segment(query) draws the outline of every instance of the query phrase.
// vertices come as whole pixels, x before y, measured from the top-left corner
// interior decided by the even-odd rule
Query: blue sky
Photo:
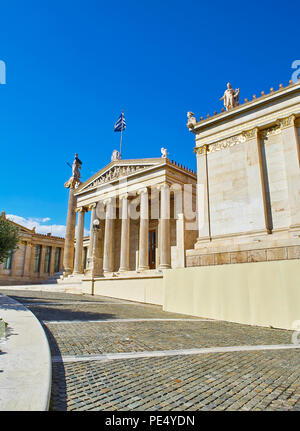
[[[66,162],[72,162],[76,151],[83,162],[82,179],[87,179],[109,162],[112,151],[119,146],[119,133],[113,133],[113,125],[124,107],[127,126],[124,137],[123,158],[160,157],[160,146],[167,147],[171,158],[194,169],[196,164],[193,152],[194,140],[186,127],[186,112],[192,110],[198,118],[222,109],[220,99],[228,81],[240,89],[240,100],[287,83],[291,78],[293,60],[300,59],[299,42],[299,3],[274,1],[230,2],[212,2],[164,0],[138,1],[66,0],[22,1],[11,0],[1,5],[0,30],[0,59],[6,63],[6,85],[0,85],[0,124],[1,170],[0,210],[23,218],[36,220],[36,225],[52,225],[53,233],[59,233],[66,221],[67,193],[64,184],[71,174]]]

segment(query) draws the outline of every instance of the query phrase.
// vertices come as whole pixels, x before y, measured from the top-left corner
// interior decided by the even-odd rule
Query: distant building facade
[[[20,241],[16,250],[10,254],[8,258],[0,265],[0,285],[22,284],[39,283],[60,272],[63,267],[64,239],[50,234],[45,235],[36,233],[35,228],[29,229],[14,222],[9,221],[20,229]],[[5,212],[0,215],[5,218]]]

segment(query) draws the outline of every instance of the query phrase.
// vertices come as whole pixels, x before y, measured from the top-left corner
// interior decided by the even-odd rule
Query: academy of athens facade
[[[82,292],[121,298],[162,305],[164,310],[205,317],[258,325],[279,327],[291,329],[294,321],[300,319],[300,290],[297,284],[300,264],[300,83],[280,86],[278,90],[271,89],[268,93],[239,104],[239,90],[233,90],[229,83],[222,99],[227,110],[198,120],[192,112],[188,112],[188,128],[195,137],[194,151],[197,159],[197,174],[171,161],[163,154],[162,158],[130,160],[116,159],[84,183],[80,182],[79,165],[66,185],[69,189],[69,200],[64,263],[65,272],[61,282],[66,283],[80,279]],[[85,214],[91,213],[90,239],[83,238]],[[78,218],[77,240],[74,250],[75,223],[76,213]],[[84,245],[88,248],[84,255]]]
[[[66,184],[70,192],[64,262],[65,271],[63,281],[68,282],[82,281],[82,292],[90,292],[92,284],[94,292],[114,296],[125,295],[118,293],[122,289],[128,299],[146,300],[152,303],[162,303],[162,270],[171,268],[185,267],[185,250],[192,248],[197,238],[196,205],[196,173],[164,157],[156,158],[127,160],[115,159],[91,178],[82,184],[71,179]],[[90,233],[89,240],[83,237],[86,214],[90,217]],[[77,231],[75,249],[73,249],[76,213],[77,215]],[[93,224],[96,219],[99,225]],[[84,254],[84,245],[87,250]]]

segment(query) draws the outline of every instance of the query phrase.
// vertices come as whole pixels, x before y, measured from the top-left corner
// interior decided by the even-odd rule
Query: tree
[[[17,249],[17,245],[19,241],[19,228],[12,223],[6,219],[4,214],[1,214],[0,219],[0,263],[2,263],[5,259],[9,257],[10,252],[12,252]]]

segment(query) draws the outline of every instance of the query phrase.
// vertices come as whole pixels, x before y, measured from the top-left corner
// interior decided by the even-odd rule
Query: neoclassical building
[[[170,160],[166,157],[157,158],[126,160],[115,159],[91,178],[81,184],[79,170],[73,169],[73,174],[66,186],[69,190],[69,199],[64,264],[65,271],[63,281],[68,282],[81,281],[83,291],[90,292],[92,286],[94,292],[118,297],[120,291],[128,290],[128,298],[135,299],[148,298],[149,302],[162,303],[162,270],[168,268],[185,267],[185,251],[193,247],[197,236],[196,209],[196,173]],[[90,217],[90,233],[89,240],[83,236],[86,215]],[[75,250],[73,246],[75,234],[76,214],[77,216],[77,229]],[[129,293],[139,286],[137,294]]]
[[[12,221],[9,222],[13,224],[19,228],[20,240],[18,247],[0,266],[0,285],[40,283],[57,273],[61,272],[63,265],[64,239],[50,234],[45,235],[36,233],[35,228],[29,229]],[[0,217],[6,217],[3,211]]]

